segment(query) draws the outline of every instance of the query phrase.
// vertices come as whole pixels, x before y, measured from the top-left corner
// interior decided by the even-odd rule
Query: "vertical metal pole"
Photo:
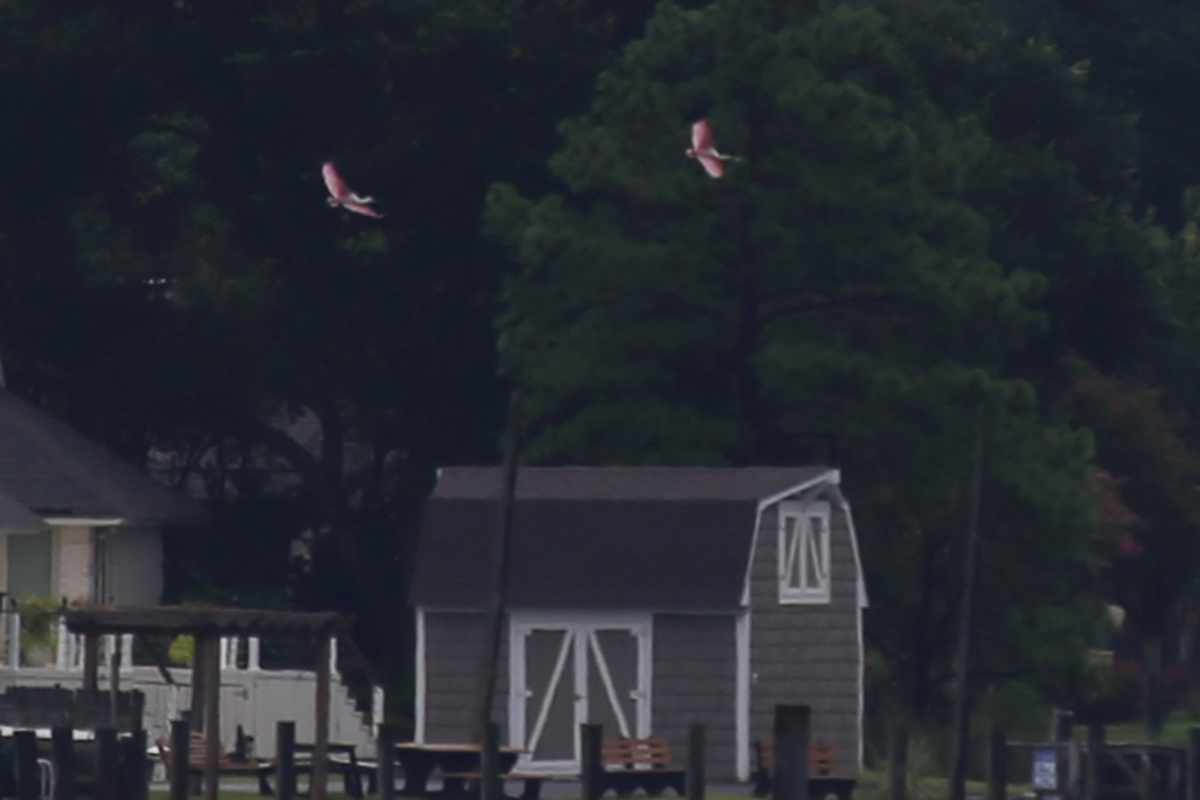
[[[772,783],[772,800],[808,800],[808,792],[811,708],[806,705],[775,705],[775,748],[774,773]]]
[[[964,557],[964,581],[959,613],[959,628],[956,659],[958,677],[955,691],[954,740],[954,751],[949,800],[965,800],[971,726],[970,715],[971,696],[970,683],[977,549],[984,517],[985,489],[989,467],[994,418],[989,402],[985,399],[980,405],[977,435],[975,463],[971,492],[971,510]]]
[[[485,646],[483,650],[477,695],[477,736],[481,737],[486,726],[490,722],[501,646],[509,551],[520,445],[521,413],[521,389],[513,388],[510,399],[504,446],[504,462],[498,509],[498,523],[494,542],[491,581],[488,603]]]
[[[706,734],[704,725],[699,723],[691,723],[688,728],[688,749],[687,754],[686,795],[687,800],[704,800],[706,779],[705,770],[705,763]]]

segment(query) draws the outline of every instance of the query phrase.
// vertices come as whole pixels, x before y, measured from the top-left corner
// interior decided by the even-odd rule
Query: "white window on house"
[[[780,504],[779,517],[778,555],[779,599],[781,604],[827,603],[830,599],[830,510],[828,502],[784,502]]]

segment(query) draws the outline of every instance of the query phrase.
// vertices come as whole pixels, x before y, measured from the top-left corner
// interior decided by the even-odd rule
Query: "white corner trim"
[[[763,513],[769,507],[785,498],[811,489],[816,486],[825,485],[836,487],[840,482],[840,471],[836,469],[830,469],[805,482],[801,483],[777,493],[759,501],[755,518],[754,527],[743,583],[743,591],[741,601],[742,607],[750,607],[750,590],[754,559],[757,549]]]
[[[416,612],[415,698],[414,709],[414,738],[417,743],[426,742],[426,690],[427,686],[426,627],[425,608],[417,607]]]
[[[834,487],[832,492],[835,503],[845,513],[857,576],[857,598],[860,608],[865,608],[869,606],[869,598],[865,584],[865,577],[863,572],[857,539],[857,533],[849,503],[841,492],[839,488]]]
[[[750,737],[751,649],[751,610],[747,607],[738,615],[735,625],[736,668],[735,703],[735,765],[736,775],[739,781],[750,780]]]

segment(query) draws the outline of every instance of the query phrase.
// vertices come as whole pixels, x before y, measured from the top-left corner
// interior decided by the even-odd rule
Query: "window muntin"
[[[778,562],[779,600],[783,604],[828,603],[830,598],[830,509],[828,503],[821,501],[809,502],[782,502],[779,508]]]

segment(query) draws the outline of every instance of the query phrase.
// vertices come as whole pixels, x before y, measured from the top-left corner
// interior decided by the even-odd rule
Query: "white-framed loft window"
[[[779,509],[778,558],[779,602],[785,604],[829,603],[830,599],[830,505],[823,501],[797,502],[781,502]]]

